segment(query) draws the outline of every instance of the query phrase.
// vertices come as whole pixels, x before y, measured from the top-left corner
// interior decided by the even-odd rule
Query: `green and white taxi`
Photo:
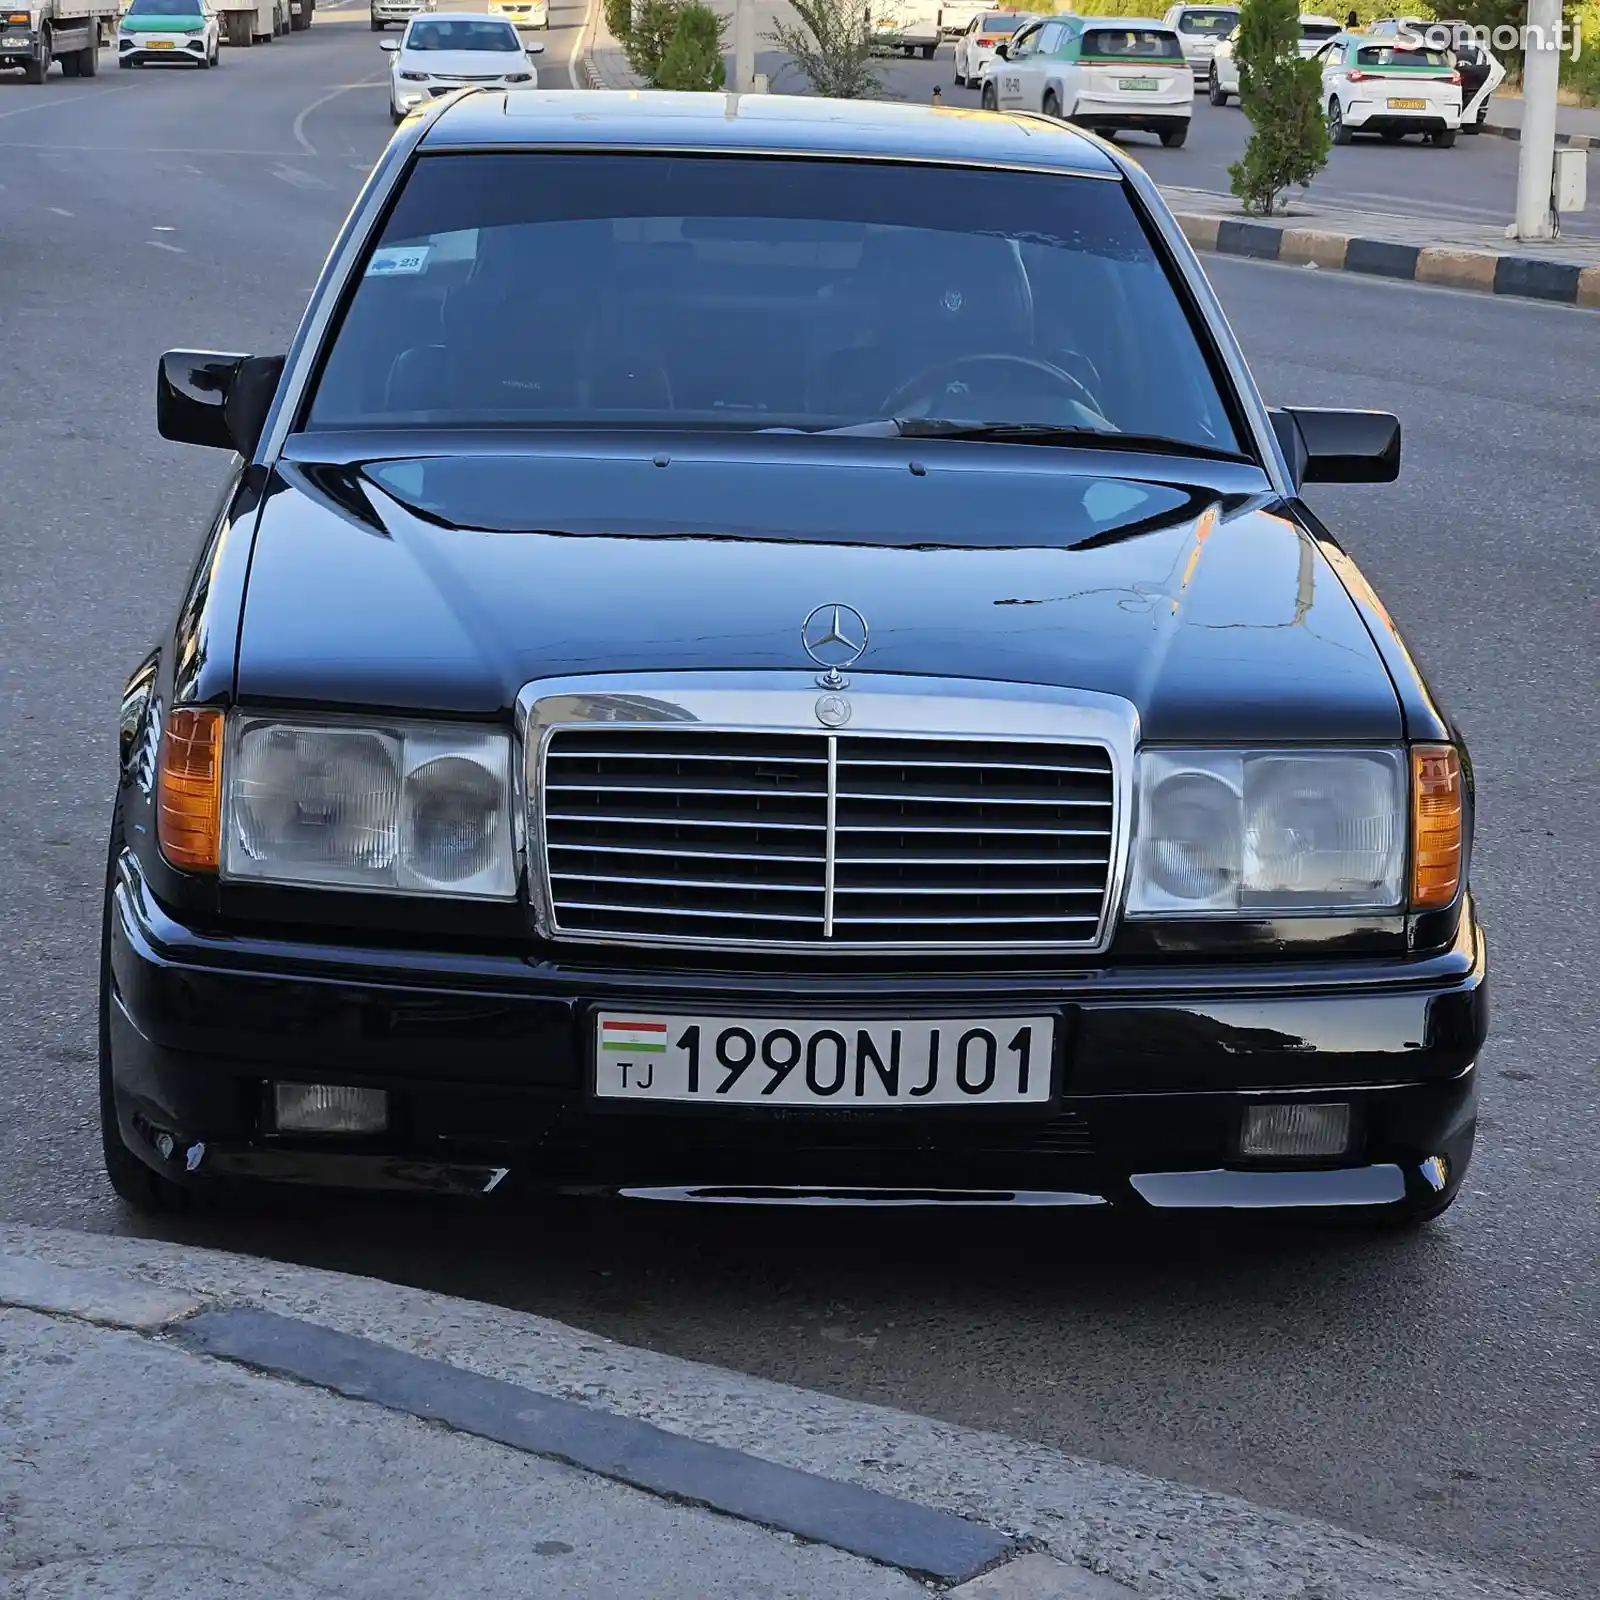
[[[1312,57],[1322,71],[1322,91],[1332,143],[1348,145],[1356,133],[1374,133],[1393,143],[1410,134],[1419,134],[1441,148],[1455,144],[1462,114],[1461,76],[1449,51],[1395,38],[1376,38],[1361,32],[1344,32],[1333,38]]]
[[[1124,131],[1155,132],[1166,147],[1184,144],[1193,113],[1194,77],[1175,28],[1153,19],[1067,16],[1040,20],[1021,30],[996,52],[1002,56],[983,79],[982,104],[990,111],[1032,111],[1064,119],[1111,138]]]
[[[220,24],[218,15],[207,0],[133,0],[119,19],[117,34],[118,67],[125,68],[141,67],[152,62],[184,62],[204,70],[220,63]]]

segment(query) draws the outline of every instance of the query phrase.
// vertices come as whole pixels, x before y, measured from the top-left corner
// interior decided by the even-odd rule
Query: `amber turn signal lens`
[[[161,852],[170,865],[185,871],[210,872],[217,870],[220,840],[223,717],[221,711],[178,709],[168,715],[161,745],[157,797],[157,830]]]
[[[1410,899],[1413,910],[1436,909],[1447,905],[1456,897],[1461,881],[1463,845],[1463,786],[1459,755],[1452,746],[1424,745],[1412,748],[1412,792],[1413,858]]]

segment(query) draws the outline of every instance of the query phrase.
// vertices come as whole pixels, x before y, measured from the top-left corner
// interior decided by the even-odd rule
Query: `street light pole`
[[[1523,117],[1520,134],[1516,219],[1507,235],[1526,242],[1555,238],[1552,194],[1562,29],[1562,0],[1529,0],[1523,71]]]
[[[744,94],[753,92],[755,72],[754,0],[735,0],[734,15],[734,93]]]

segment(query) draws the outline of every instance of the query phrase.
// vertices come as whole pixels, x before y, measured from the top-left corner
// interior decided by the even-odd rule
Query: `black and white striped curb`
[[[1558,132],[1555,136],[1556,144],[1582,149],[1600,148],[1600,134],[1570,134]],[[1522,129],[1519,125],[1503,125],[1486,123],[1481,125],[1481,133],[1520,142]]]
[[[1587,308],[1600,308],[1600,264],[1588,265],[1450,245],[1423,245],[1276,222],[1235,219],[1174,209],[1174,213],[1191,245],[1198,251],[1304,266],[1308,265],[1500,295],[1516,296]]]
[[[305,1320],[247,1307],[212,1308],[196,1297],[117,1276],[0,1254],[0,1304],[136,1332],[267,1376],[294,1381],[595,1474],[669,1500],[838,1550],[923,1580],[953,1600],[1131,1600],[1135,1591],[1081,1567],[1064,1563],[980,1521],[661,1429],[646,1421],[567,1400]]]

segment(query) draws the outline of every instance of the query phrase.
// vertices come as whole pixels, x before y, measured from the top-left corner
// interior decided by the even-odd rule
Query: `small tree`
[[[870,0],[793,0],[792,8],[799,19],[799,26],[779,22],[766,37],[786,54],[819,96],[848,99],[877,97],[884,91],[881,79],[872,59]]]
[[[1321,102],[1321,71],[1315,63],[1299,57],[1299,0],[1243,0],[1236,53],[1239,64],[1241,103],[1253,126],[1243,158],[1229,168],[1232,191],[1251,214],[1272,216],[1286,188],[1307,185],[1327,163],[1330,142]]]
[[[613,39],[626,48],[632,31],[633,17],[633,0],[604,0],[604,15],[607,27]]]
[[[630,65],[647,83],[655,85],[662,62],[677,30],[683,5],[682,0],[641,0],[633,16],[631,27],[625,42],[626,55]]]
[[[666,90],[693,91],[718,91],[724,86],[723,35],[726,23],[699,0],[688,0],[679,14],[676,28],[653,81],[656,87]]]

